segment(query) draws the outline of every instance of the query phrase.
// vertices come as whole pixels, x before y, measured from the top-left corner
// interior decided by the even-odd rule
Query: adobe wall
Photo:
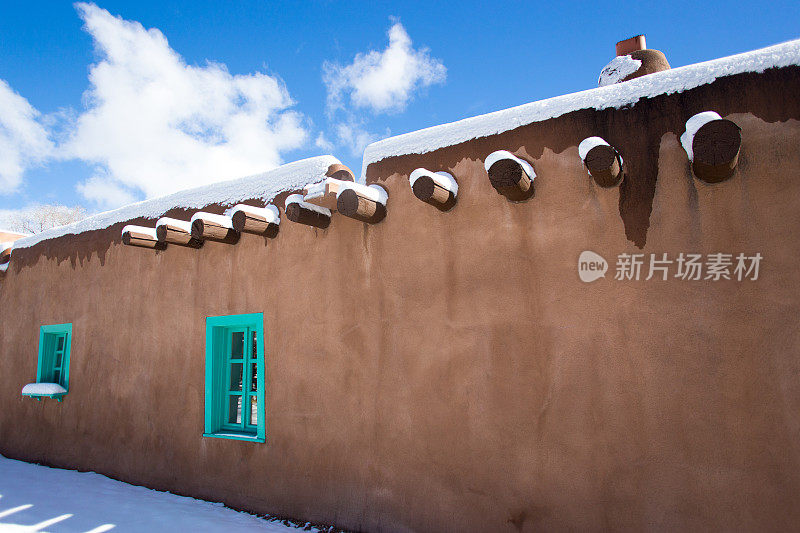
[[[579,112],[428,154],[389,159],[368,167],[368,180],[384,184],[390,195],[386,220],[371,226],[337,215],[325,231],[284,221],[275,240],[245,234],[235,246],[208,242],[200,251],[172,246],[161,252],[121,246],[118,228],[51,240],[17,252],[0,287],[0,453],[10,457],[99,472],[130,482],[229,504],[234,507],[373,531],[500,531],[634,529],[790,529],[800,522],[800,347],[797,252],[800,247],[800,75],[796,68],[728,78],[685,93],[641,101],[629,109]],[[267,443],[203,438],[205,316],[263,312],[265,321]],[[764,257],[757,281],[615,281],[614,264],[618,253],[759,253]],[[711,187],[694,180],[678,139],[686,117],[710,108],[743,127],[739,168],[731,180]],[[70,391],[62,404],[20,397],[20,388],[35,378],[39,325],[73,322]],[[493,191],[483,170],[483,157],[501,147],[534,162],[536,197],[514,204]],[[600,135],[622,151],[629,172],[621,188],[601,189],[593,184],[578,158],[577,143],[588,135]],[[452,171],[460,186],[458,205],[445,214],[413,197],[406,176],[418,166]],[[611,262],[607,278],[587,284],[577,278],[577,257],[591,249]]]

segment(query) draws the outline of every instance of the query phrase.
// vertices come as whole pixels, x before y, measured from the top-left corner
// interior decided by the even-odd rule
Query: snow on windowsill
[[[67,391],[64,387],[56,383],[39,382],[35,383],[30,383],[25,385],[22,390],[22,395],[31,396],[44,396],[63,395],[67,393]]]
[[[232,432],[228,432],[220,431],[222,432],[208,433],[203,433],[203,437],[216,438],[239,440],[251,442],[261,443],[265,442],[265,439],[256,435],[250,434],[238,433]]]
[[[678,93],[714,82],[717,78],[750,72],[759,73],[771,68],[781,68],[800,64],[800,39],[757,50],[727,57],[671,69],[636,78],[629,81],[538,101],[499,111],[380,140],[367,146],[364,153],[361,180],[365,182],[367,166],[390,157],[412,154],[424,154],[444,147],[456,145],[473,139],[486,137],[583,109],[594,109],[619,108],[635,104],[638,100],[664,94]]]
[[[14,241],[14,248],[23,248],[32,246],[42,241],[70,234],[78,234],[89,231],[105,229],[115,224],[138,218],[157,219],[173,208],[200,209],[213,204],[231,206],[246,200],[257,199],[266,203],[272,201],[279,193],[302,189],[309,184],[324,180],[329,166],[341,163],[336,157],[325,155],[306,159],[290,163],[260,174],[226,181],[182,191],[161,197],[143,201],[88,217],[78,222],[54,228]]]

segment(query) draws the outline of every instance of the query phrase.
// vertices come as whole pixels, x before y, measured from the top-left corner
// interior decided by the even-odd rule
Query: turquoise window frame
[[[206,348],[204,437],[220,438],[256,442],[266,442],[265,378],[264,333],[263,313],[206,317]],[[227,416],[231,397],[241,396],[241,422],[233,425],[228,423]],[[244,332],[245,341],[242,359],[233,358],[231,338],[233,334]],[[238,365],[240,360],[242,367],[241,391],[231,391],[231,370],[233,365]],[[246,416],[249,412],[246,400],[255,396],[257,408],[256,425],[248,424]],[[252,365],[254,361],[256,365],[256,389],[254,393],[249,389]],[[249,341],[255,336],[255,361],[252,357],[252,346]]]
[[[67,392],[58,394],[24,394],[39,399],[43,397],[55,398],[60,401],[69,391],[69,366],[72,336],[72,323],[63,323],[65,324],[43,325],[40,328],[37,370],[36,383],[48,383],[55,382],[63,386]],[[58,341],[61,337],[65,340],[59,349]],[[59,379],[55,380],[54,375],[57,370],[59,374]]]

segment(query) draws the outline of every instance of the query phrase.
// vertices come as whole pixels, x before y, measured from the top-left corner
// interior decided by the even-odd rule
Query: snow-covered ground
[[[88,532],[97,533],[106,531],[179,532],[226,532],[253,531],[271,533],[297,532],[303,529],[286,526],[227,508],[219,503],[213,503],[123,483],[98,474],[51,468],[0,457],[0,532]]]

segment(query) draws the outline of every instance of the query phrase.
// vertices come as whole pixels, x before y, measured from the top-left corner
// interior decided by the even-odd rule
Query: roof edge
[[[362,163],[361,180],[365,181],[367,166],[387,158],[404,155],[426,153],[472,140],[498,134],[530,124],[561,116],[568,113],[585,109],[595,109],[618,108],[634,104],[641,99],[666,94],[678,93],[711,83],[718,78],[743,73],[759,73],[768,69],[800,65],[800,38],[752,51],[654,73],[620,83],[550,98],[391,137],[371,143],[365,149]]]
[[[37,234],[24,237],[14,242],[14,248],[24,248],[33,246],[40,242],[70,234],[76,234],[107,228],[115,224],[140,218],[157,219],[170,210],[175,208],[200,209],[212,204],[225,205],[233,205],[242,201],[258,199],[268,203],[281,193],[301,189],[307,185],[324,180],[330,165],[342,163],[332,155],[323,155],[292,162],[262,173],[185,190],[131,204],[112,210],[96,214],[74,223],[49,229]]]

